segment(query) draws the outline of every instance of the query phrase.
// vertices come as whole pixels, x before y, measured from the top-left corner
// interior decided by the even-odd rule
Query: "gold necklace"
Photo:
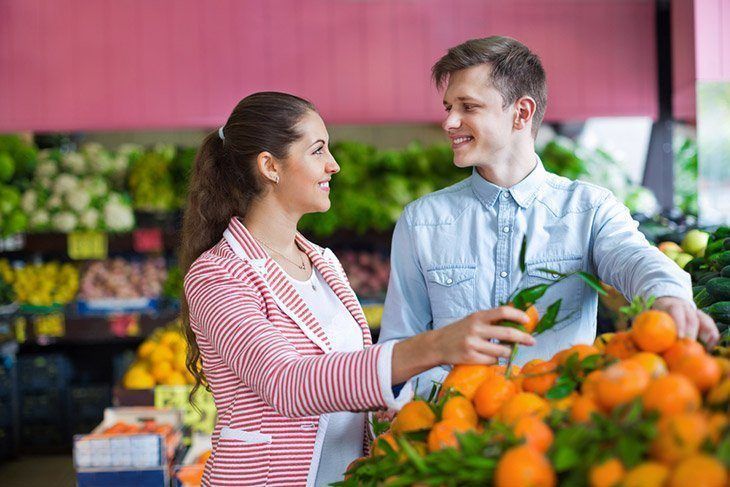
[[[280,255],[286,260],[301,270],[306,270],[306,266],[305,261],[301,252],[300,251],[300,255],[301,263],[299,264],[295,262],[291,259],[281,252],[273,248],[267,244],[263,241],[255,237],[256,240],[268,249]]]

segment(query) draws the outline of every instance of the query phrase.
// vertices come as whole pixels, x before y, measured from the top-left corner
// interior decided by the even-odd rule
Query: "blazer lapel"
[[[249,261],[253,268],[262,278],[271,292],[273,298],[282,311],[288,315],[299,327],[305,335],[327,354],[332,351],[331,345],[320,325],[278,264],[268,255],[238,219],[234,217],[224,233],[224,237],[236,254],[245,261]]]
[[[327,283],[347,309],[359,325],[363,334],[363,342],[365,346],[372,345],[372,339],[368,325],[358,300],[352,289],[346,281],[334,255],[329,249],[324,249],[323,254],[312,244],[299,233],[296,236],[296,241],[308,256],[313,264],[319,271]]]

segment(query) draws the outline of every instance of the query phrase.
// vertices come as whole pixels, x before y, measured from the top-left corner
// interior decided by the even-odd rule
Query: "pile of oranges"
[[[456,365],[443,383],[438,398],[429,402],[419,398],[407,404],[397,413],[388,430],[376,439],[371,457],[376,459],[393,453],[400,455],[403,464],[414,460],[414,451],[424,459],[449,449],[465,454],[462,447],[465,434],[484,435],[496,425],[506,428],[516,440],[494,455],[496,463],[489,477],[495,486],[553,486],[559,482],[557,434],[562,427],[589,428],[597,422],[608,422],[632,406],[640,408],[641,420],[651,424],[652,436],[638,461],[625,464],[619,451],[602,451],[602,458],[586,468],[583,486],[728,486],[728,451],[721,455],[720,450],[730,448],[730,360],[709,355],[700,343],[677,336],[676,326],[669,314],[650,309],[637,315],[629,331],[599,336],[592,345],[580,344],[560,352],[549,360],[532,360],[521,368],[513,366],[508,378],[504,366]],[[391,472],[384,485],[398,485],[398,475]],[[348,471],[355,483],[362,460]],[[413,448],[404,453],[404,437]]]

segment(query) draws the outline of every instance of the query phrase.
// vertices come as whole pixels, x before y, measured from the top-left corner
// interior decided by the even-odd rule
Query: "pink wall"
[[[695,85],[696,81],[695,48],[694,0],[674,0],[671,5],[672,57],[673,79],[673,106],[674,118],[682,120],[694,120],[696,111],[696,96]]]
[[[290,91],[313,99],[329,123],[430,122],[442,119],[441,100],[428,80],[430,66],[448,47],[472,37],[502,34],[518,37],[542,56],[548,75],[550,90],[548,120],[575,120],[597,115],[657,115],[653,2],[649,0],[375,0],[365,1],[319,0],[217,1],[177,0],[0,0],[0,131],[208,127],[222,123],[238,99],[251,92],[265,89]]]
[[[730,0],[695,0],[695,7],[696,57],[697,81],[730,81]]]

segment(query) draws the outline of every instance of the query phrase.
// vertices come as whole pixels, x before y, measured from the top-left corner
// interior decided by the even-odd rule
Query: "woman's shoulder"
[[[237,256],[223,239],[218,244],[202,253],[191,265],[185,277],[186,280],[192,280],[198,277],[209,277],[213,275],[225,276],[235,279],[240,279],[242,275],[248,274],[250,264]]]

